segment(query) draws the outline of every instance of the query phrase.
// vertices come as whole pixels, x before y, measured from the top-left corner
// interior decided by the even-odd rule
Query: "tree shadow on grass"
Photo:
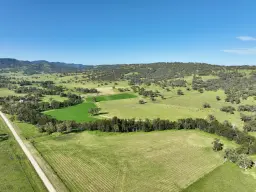
[[[101,115],[105,115],[110,113],[108,112],[101,112],[96,115],[96,116]]]

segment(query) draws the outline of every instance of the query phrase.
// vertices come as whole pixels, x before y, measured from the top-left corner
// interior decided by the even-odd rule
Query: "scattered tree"
[[[223,149],[223,145],[220,141],[219,139],[215,138],[216,139],[212,142],[213,146],[213,150],[215,151],[219,151]]]
[[[88,114],[89,113],[94,116],[99,114],[99,113],[101,109],[99,108],[91,108],[88,110]]]
[[[139,104],[144,104],[147,103],[143,100],[139,100]]]
[[[177,89],[177,94],[180,95],[184,95],[183,91],[179,89],[178,91]]]
[[[210,104],[208,103],[204,103],[203,106],[203,108],[211,108]]]

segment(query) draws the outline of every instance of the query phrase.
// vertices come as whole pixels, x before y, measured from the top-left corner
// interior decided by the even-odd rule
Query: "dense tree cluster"
[[[226,149],[225,152],[224,158],[232,162],[237,164],[240,167],[244,169],[253,168],[251,167],[255,164],[254,163],[247,155],[239,153],[239,151],[235,149]]]
[[[238,111],[245,111],[252,112],[256,112],[256,105],[241,105],[238,107]]]
[[[139,94],[140,95],[145,96],[143,97],[148,97],[152,98],[157,97],[161,95],[159,92],[159,91],[146,90],[144,87],[134,86],[131,87],[131,88],[134,92]]]
[[[81,88],[77,87],[79,88],[75,88],[75,91],[86,94],[87,93],[99,93],[99,91],[97,89],[93,88],[89,89],[91,88]]]
[[[20,87],[15,89],[14,91],[17,93],[26,93],[24,94],[30,93],[44,95],[60,95],[64,90],[65,89],[61,86],[57,86],[51,85],[53,86],[44,89],[36,87],[31,86],[27,87]]]
[[[118,91],[121,92],[126,92],[131,90],[128,88],[118,88]]]
[[[250,119],[252,120],[245,122],[245,123],[244,127],[243,127],[246,132],[256,132],[256,119],[252,119],[254,120]]]
[[[186,87],[187,85],[187,81],[182,79],[174,79],[176,80],[172,80],[169,82],[170,86],[175,87]]]
[[[26,80],[22,80],[22,81],[16,83],[19,84],[21,86],[28,86],[33,84],[31,82]]]
[[[204,84],[204,80],[203,82],[202,77],[196,76],[194,74],[192,81],[192,88],[193,90],[197,90],[201,89],[205,87]]]
[[[40,112],[52,109],[56,109],[69,106],[76,105],[82,102],[82,98],[81,97],[74,94],[69,93],[68,96],[68,100],[66,100],[62,102],[56,101],[54,100],[50,102],[38,102],[37,98],[35,96],[19,97],[10,97],[4,98],[3,102],[1,103],[2,105],[2,111],[9,114],[13,115],[17,115],[16,116],[19,121],[23,121],[34,124],[38,124],[43,125],[49,121],[53,121],[55,122],[58,120],[52,120],[54,119]]]
[[[246,115],[241,113],[240,116],[241,120],[245,122],[247,122],[255,119],[255,117],[251,115]]]

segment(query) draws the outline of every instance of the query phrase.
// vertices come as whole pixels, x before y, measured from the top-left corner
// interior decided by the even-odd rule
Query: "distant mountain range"
[[[240,66],[229,66],[213,65],[205,63],[194,63],[190,62],[186,63],[180,62],[164,62],[150,63],[130,64],[96,65],[88,65],[78,64],[59,62],[50,62],[45,60],[29,61],[20,60],[9,58],[0,58],[0,72],[15,72],[20,71],[26,74],[52,73],[78,72],[93,69],[94,72],[99,72],[98,76],[121,78],[127,73],[136,73],[141,75],[144,74],[143,78],[150,76],[154,77],[156,79],[160,77],[167,76],[176,76],[182,72],[187,75],[204,73],[202,74],[210,74],[214,71],[237,69],[251,69],[256,70],[256,66],[248,66],[244,65]]]
[[[27,74],[46,73],[65,72],[72,72],[81,71],[92,68],[94,67],[91,65],[86,65],[69,63],[59,62],[51,62],[44,60],[30,61],[26,61],[9,58],[0,58],[0,70],[3,71],[22,71]]]

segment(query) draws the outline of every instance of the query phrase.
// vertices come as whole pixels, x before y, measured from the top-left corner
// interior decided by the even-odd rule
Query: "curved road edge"
[[[12,133],[14,137],[18,143],[29,160],[40,178],[43,182],[45,186],[49,192],[56,192],[56,191],[52,184],[47,177],[43,171],[40,167],[39,165],[30,152],[23,142],[19,135],[18,135],[16,131],[6,116],[0,111],[0,115],[4,121],[5,122]]]

